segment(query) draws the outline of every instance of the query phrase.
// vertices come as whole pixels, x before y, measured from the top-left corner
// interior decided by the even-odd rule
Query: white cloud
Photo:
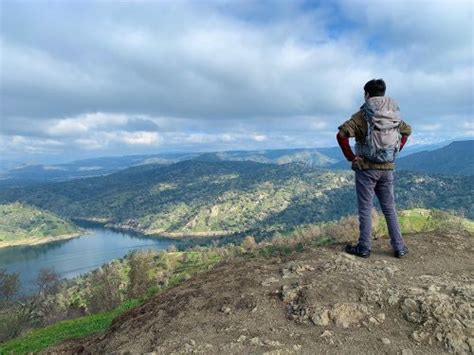
[[[77,117],[54,120],[47,128],[45,132],[53,136],[77,136],[97,129],[112,128],[126,124],[130,118],[122,114],[111,114],[99,112],[96,113],[84,114]]]
[[[159,133],[155,132],[122,132],[119,139],[127,144],[134,145],[154,145],[158,143],[160,139]]]
[[[298,2],[275,2],[269,7],[256,2],[147,2],[139,4],[103,2],[52,3],[47,7],[31,2],[21,6],[12,2],[2,2],[3,18],[0,45],[2,60],[0,64],[1,132],[5,138],[0,143],[0,150],[10,145],[10,137],[22,136],[24,146],[39,147],[39,141],[55,140],[61,143],[55,150],[79,149],[127,153],[148,148],[220,149],[224,148],[334,145],[334,133],[338,125],[356,111],[362,102],[362,86],[369,79],[380,76],[387,80],[389,94],[399,102],[403,117],[414,127],[414,134],[460,135],[467,131],[462,125],[473,119],[473,61],[472,7],[465,1],[407,1],[358,1],[342,0],[330,5],[323,2],[312,6]],[[446,129],[448,118],[460,124]],[[45,142],[42,149],[54,149]]]

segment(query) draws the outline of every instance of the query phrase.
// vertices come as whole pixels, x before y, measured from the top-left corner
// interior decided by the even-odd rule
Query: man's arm
[[[350,146],[349,142],[349,138],[341,129],[336,136],[337,141],[344,155],[348,161],[353,161],[356,157],[353,152]]]
[[[400,152],[406,143],[409,135],[411,135],[411,126],[402,120],[400,126],[400,134],[402,135],[400,144],[400,148],[399,150]]]
[[[338,128],[339,131],[336,136],[337,141],[345,157],[349,161],[354,161],[357,157],[353,152],[349,143],[349,137],[355,137],[358,128],[354,116],[354,114],[350,119],[346,121],[341,125]]]

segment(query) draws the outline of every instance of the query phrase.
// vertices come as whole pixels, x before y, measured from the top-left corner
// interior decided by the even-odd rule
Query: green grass
[[[450,229],[454,231],[464,230],[471,233],[474,233],[474,221],[451,214],[451,213],[439,210],[431,210],[419,208],[412,209],[399,211],[399,221],[402,233],[403,234],[413,234],[425,232],[442,231],[449,231]],[[383,215],[379,213],[379,219],[376,228],[377,235],[388,235],[387,227]]]
[[[35,330],[23,336],[14,339],[0,345],[0,354],[13,353],[19,353],[38,352],[48,347],[59,343],[63,340],[83,337],[95,333],[106,331],[112,322],[112,320],[126,311],[139,305],[144,302],[141,300],[129,300],[121,305],[117,308],[111,311],[87,316],[72,320],[62,321],[50,326],[41,329]]]

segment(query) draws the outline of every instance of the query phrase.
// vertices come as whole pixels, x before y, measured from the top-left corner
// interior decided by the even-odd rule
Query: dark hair
[[[384,96],[385,94],[386,89],[386,85],[383,79],[373,79],[369,81],[364,85],[364,91],[369,94],[369,97],[378,96]]]

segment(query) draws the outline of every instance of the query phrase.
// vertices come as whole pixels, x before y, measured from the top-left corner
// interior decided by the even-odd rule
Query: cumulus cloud
[[[47,7],[38,2],[1,1],[0,70],[0,92],[1,102],[0,149],[7,154],[15,144],[17,154],[34,151],[63,153],[75,150],[114,154],[177,149],[271,148],[334,145],[334,131],[339,124],[357,110],[363,99],[362,86],[369,79],[380,76],[387,80],[389,94],[398,100],[405,119],[414,127],[414,138],[430,136],[438,140],[467,134],[465,127],[473,118],[473,11],[469,1],[386,1],[382,7],[376,0],[357,1],[341,0],[329,3],[233,1],[121,2],[51,2]],[[12,137],[23,140],[23,145],[14,143]],[[450,121],[457,122],[444,129]]]

